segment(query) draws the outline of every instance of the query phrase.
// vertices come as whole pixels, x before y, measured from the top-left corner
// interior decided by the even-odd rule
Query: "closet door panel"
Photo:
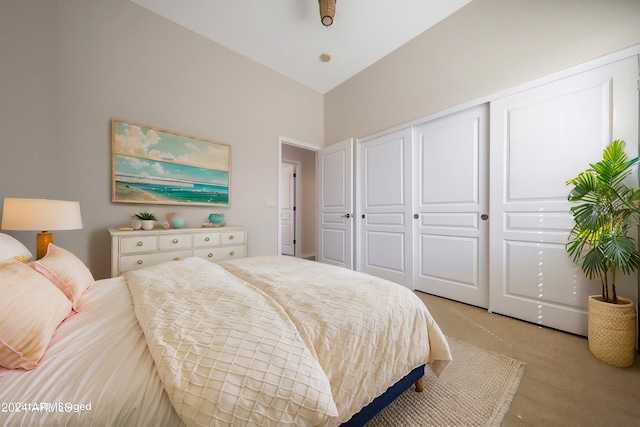
[[[637,58],[625,60],[527,90],[491,103],[491,225],[490,310],[532,322],[583,335],[587,334],[586,308],[589,295],[600,293],[600,281],[586,279],[579,267],[572,262],[564,248],[573,223],[567,198],[570,188],[564,183],[601,158],[603,149],[614,139],[624,139],[627,143],[626,149],[631,156],[638,156],[638,139]],[[622,276],[618,288],[619,294],[636,300],[635,277]]]
[[[357,270],[388,279],[412,288],[412,265],[411,182],[412,178],[411,151],[411,129],[405,129],[357,143],[357,153],[358,163],[357,186],[360,190],[356,217],[357,223]]]
[[[320,150],[317,157],[318,185],[317,191],[319,211],[317,261],[347,268],[353,270],[353,241],[354,237],[353,220],[354,205],[353,194],[353,140],[349,139]]]
[[[558,199],[564,202],[567,196],[567,188],[565,184],[568,170],[581,170],[601,156],[601,141],[610,141],[610,109],[609,102],[610,92],[609,81],[600,81],[572,93],[558,93],[547,99],[531,101],[508,109],[506,113],[510,140],[508,159],[509,200],[517,201]],[[583,147],[575,151],[576,145]],[[577,143],[566,143],[573,140]],[[531,185],[533,179],[536,185]]]
[[[415,181],[414,194],[416,215],[414,260],[416,267],[414,281],[416,289],[433,294],[483,307],[488,307],[488,196],[487,192],[488,106],[483,105],[437,119],[415,127],[413,132]]]

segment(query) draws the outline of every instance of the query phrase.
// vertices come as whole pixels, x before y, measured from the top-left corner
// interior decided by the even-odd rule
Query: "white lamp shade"
[[[11,198],[5,198],[3,206],[1,228],[5,230],[13,230],[34,231],[67,230],[81,229],[83,227],[79,202],[43,199]]]

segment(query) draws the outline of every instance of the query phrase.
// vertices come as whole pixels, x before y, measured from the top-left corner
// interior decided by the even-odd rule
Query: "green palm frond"
[[[630,160],[624,150],[625,141],[615,140],[604,150],[602,160],[594,164],[574,178],[567,181],[567,185],[573,185],[567,200],[576,204],[570,208],[575,224],[569,235],[566,249],[572,260],[580,265],[585,275],[591,279],[600,278],[603,286],[603,297],[609,294],[608,286],[611,285],[614,303],[616,298],[615,287],[615,271],[619,269],[625,274],[629,274],[640,268],[640,254],[635,240],[627,234],[638,222],[638,214],[640,210],[640,189],[627,186],[633,168],[639,163],[638,156]]]

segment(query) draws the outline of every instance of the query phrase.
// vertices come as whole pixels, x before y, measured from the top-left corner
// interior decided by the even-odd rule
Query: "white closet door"
[[[414,167],[417,179],[414,185],[414,197],[416,213],[414,250],[415,260],[415,289],[474,305],[487,308],[489,299],[488,274],[489,253],[488,234],[489,225],[488,214],[488,104],[480,106],[425,123],[414,128]]]
[[[317,261],[338,266],[353,269],[353,211],[353,140],[349,139],[320,150],[317,157],[318,185],[318,201],[319,211]]]
[[[412,140],[411,129],[409,128],[357,143],[358,168],[356,185],[359,190],[357,213],[357,270],[400,283],[413,289],[412,276],[412,202],[411,187],[412,177],[411,148]]]
[[[573,264],[565,250],[568,234],[573,224],[567,196],[570,189],[564,183],[601,158],[602,150],[614,139],[626,139],[629,154],[636,157],[638,150],[638,76],[637,61],[635,57],[515,94],[491,103],[490,206],[492,214],[491,219],[490,310],[532,322],[583,335],[587,334],[586,308],[588,295],[600,293],[600,282],[586,280],[578,266]],[[635,278],[625,276],[617,293],[636,300]]]

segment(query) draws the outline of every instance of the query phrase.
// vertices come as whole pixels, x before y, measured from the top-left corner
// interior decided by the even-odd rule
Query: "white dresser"
[[[133,270],[167,261],[180,259],[195,256],[215,262],[229,259],[246,257],[246,230],[242,227],[225,226],[218,228],[176,229],[165,230],[161,229],[128,231],[109,229],[112,241],[111,256],[111,276],[115,277],[127,271]]]

